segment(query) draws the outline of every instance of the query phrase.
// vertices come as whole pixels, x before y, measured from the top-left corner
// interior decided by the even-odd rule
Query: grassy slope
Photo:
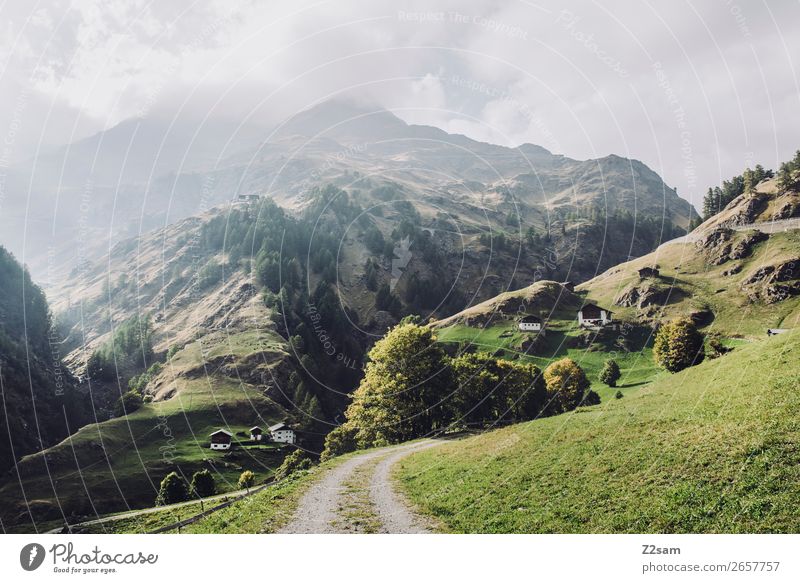
[[[399,463],[397,474],[402,487],[423,510],[438,517],[452,532],[800,532],[800,449],[800,421],[796,415],[800,404],[800,333],[795,332],[738,348],[733,353],[663,379],[626,397],[565,415],[520,424],[415,454]]]
[[[290,520],[302,495],[319,477],[321,473],[335,467],[353,454],[334,459],[306,471],[300,471],[260,492],[235,503],[229,507],[216,512],[191,525],[183,528],[182,533],[274,533]],[[199,507],[194,505],[175,509],[168,509],[134,518],[110,522],[102,525],[102,530],[98,530],[99,526],[92,527],[92,532],[121,533],[138,533],[147,532],[199,513]]]
[[[652,360],[652,349],[648,346],[637,352],[612,351],[592,351],[581,348],[569,348],[566,343],[580,332],[574,320],[552,320],[548,321],[546,341],[537,351],[538,355],[523,354],[517,347],[527,334],[519,331],[515,321],[506,321],[484,328],[476,328],[457,324],[437,331],[439,341],[447,343],[460,342],[474,346],[477,350],[496,353],[502,357],[516,359],[533,363],[543,369],[551,362],[560,358],[569,357],[576,361],[584,370],[592,383],[592,387],[604,400],[614,396],[618,389],[623,390],[638,387],[657,377],[659,373]],[[620,366],[622,375],[615,388],[608,387],[596,379],[604,364],[609,358],[614,358]]]
[[[203,356],[197,342],[188,345],[167,364],[158,382],[166,391],[175,392],[171,399],[147,404],[128,416],[86,426],[56,446],[24,459],[20,465],[25,495],[36,511],[37,520],[58,518],[62,506],[67,517],[73,513],[91,518],[110,512],[150,506],[155,498],[159,482],[168,471],[177,470],[190,477],[193,472],[208,467],[214,472],[219,492],[235,490],[242,469],[254,470],[259,481],[269,477],[281,462],[285,452],[274,445],[235,448],[231,454],[208,450],[208,434],[216,428],[226,427],[234,433],[234,440],[248,439],[247,429],[254,424],[267,424],[283,417],[286,413],[256,387],[203,367],[203,362],[220,355],[230,355],[235,362],[252,360],[254,355],[267,359],[279,355],[280,339],[268,330],[220,336],[213,342],[205,336]],[[7,525],[26,507],[16,475],[8,477],[0,491],[0,507]],[[202,375],[186,374],[190,370],[201,370]],[[44,458],[49,469],[44,469]]]
[[[768,240],[757,245],[752,256],[739,261],[729,261],[718,266],[710,265],[693,244],[671,244],[643,257],[617,266],[578,287],[579,290],[588,292],[588,299],[602,305],[613,306],[614,298],[631,283],[638,281],[637,269],[658,264],[660,271],[660,284],[678,288],[686,294],[663,307],[663,316],[669,318],[706,307],[713,311],[715,319],[705,332],[718,332],[724,336],[742,336],[752,338],[763,338],[767,328],[796,327],[800,322],[800,296],[769,305],[759,302],[750,302],[739,286],[742,282],[761,266],[797,258],[800,247],[800,230],[771,234]],[[615,318],[633,320],[641,316],[636,308],[615,307]],[[742,264],[742,269],[738,274],[727,276],[721,274],[736,264]],[[745,237],[747,233],[740,232],[736,234],[736,242]]]

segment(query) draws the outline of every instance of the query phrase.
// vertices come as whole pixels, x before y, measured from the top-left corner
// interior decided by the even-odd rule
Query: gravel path
[[[313,484],[302,498],[291,522],[278,532],[283,533],[332,534],[337,533],[358,532],[358,528],[348,524],[348,518],[342,511],[353,491],[347,491],[345,483],[360,466],[378,458],[380,459],[367,485],[370,503],[373,511],[380,521],[379,532],[392,533],[421,533],[430,532],[426,525],[411,512],[403,499],[393,489],[390,477],[391,466],[405,456],[417,451],[439,444],[435,441],[424,441],[415,443],[385,448],[353,457],[327,472],[317,483]]]
[[[370,497],[382,525],[379,532],[383,533],[404,534],[421,534],[431,532],[430,524],[425,520],[411,511],[409,505],[401,495],[394,490],[390,475],[392,466],[402,458],[414,452],[423,450],[440,444],[441,442],[432,441],[419,443],[391,454],[378,463],[370,484]]]

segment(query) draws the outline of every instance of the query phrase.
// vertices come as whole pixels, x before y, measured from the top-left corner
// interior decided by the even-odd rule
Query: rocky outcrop
[[[769,203],[769,197],[762,193],[754,193],[750,195],[744,195],[739,199],[736,200],[727,208],[733,211],[730,217],[724,221],[720,222],[720,226],[727,227],[746,225],[755,222],[767,207]]]
[[[769,235],[760,231],[753,231],[735,245],[729,254],[729,259],[736,260],[750,256],[755,245],[768,239]]]
[[[712,230],[694,244],[702,250],[709,263],[713,265],[720,265],[731,260],[738,260],[752,255],[755,246],[769,238],[766,233],[756,230],[751,231],[735,244],[736,232],[731,229],[722,227]]]
[[[732,266],[728,269],[722,272],[722,275],[726,277],[737,274],[742,271],[742,266],[741,264],[737,264]]]
[[[778,209],[774,214],[773,220],[780,220],[800,217],[800,194],[793,192],[789,192],[782,196],[783,200],[778,200]]]
[[[669,287],[649,282],[645,282],[640,284],[631,284],[618,294],[614,301],[615,305],[623,307],[636,307],[640,309],[655,305],[664,305],[677,300],[685,295],[683,291],[677,287]]]
[[[711,231],[694,244],[704,253],[710,263],[714,265],[720,265],[728,260],[732,247],[732,242],[734,231],[728,228],[718,228]]]
[[[742,284],[742,288],[752,301],[762,301],[768,304],[776,303],[800,294],[800,257],[787,261],[772,265],[767,265],[760,267],[745,279]]]

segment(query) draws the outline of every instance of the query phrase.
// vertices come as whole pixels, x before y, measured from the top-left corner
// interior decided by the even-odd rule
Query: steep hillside
[[[734,201],[721,213],[700,226],[690,236],[662,246],[652,253],[610,269],[578,287],[592,301],[611,307],[619,318],[647,324],[679,315],[689,315],[709,332],[731,337],[762,338],[768,328],[796,328],[800,323],[800,227],[791,220],[772,224],[770,212],[740,214],[749,204],[744,197]],[[764,209],[784,207],[795,193],[779,196],[774,193],[757,197]],[[657,272],[640,274],[642,268],[656,268]]]
[[[382,108],[356,106],[336,101],[322,103],[293,117],[270,132],[245,124],[192,126],[183,119],[169,125],[154,119],[133,120],[46,156],[36,164],[16,168],[10,173],[9,190],[25,194],[32,184],[36,194],[27,208],[9,206],[0,217],[0,226],[19,250],[23,241],[19,216],[53,225],[51,242],[44,236],[28,237],[26,251],[34,272],[43,272],[48,244],[58,240],[55,265],[71,269],[83,258],[96,259],[114,242],[200,213],[244,193],[260,193],[297,212],[310,203],[313,189],[331,183],[347,191],[363,209],[372,212],[390,211],[395,201],[409,201],[421,216],[421,224],[432,232],[448,233],[453,248],[474,247],[481,233],[522,239],[532,227],[558,257],[559,276],[581,281],[625,258],[646,252],[685,229],[695,213],[657,174],[639,161],[610,156],[595,160],[577,161],[530,144],[509,148],[480,142],[431,127],[410,125]],[[400,221],[387,216],[387,228],[390,232]],[[616,233],[606,246],[601,243],[606,232]],[[8,198],[10,204],[30,198],[22,195]],[[230,135],[230,142],[217,138]]]
[[[510,359],[531,362],[543,369],[553,361],[565,357],[571,358],[583,368],[592,384],[592,389],[604,399],[612,398],[617,390],[634,390],[661,374],[652,361],[652,331],[650,327],[629,322],[621,329],[608,329],[597,332],[581,329],[578,325],[576,313],[585,301],[584,295],[572,292],[562,284],[550,281],[542,281],[521,289],[504,293],[443,319],[430,324],[436,331],[439,342],[445,345],[450,353],[465,352],[486,352]],[[621,370],[621,379],[613,389],[598,381],[598,374],[608,358],[615,358]],[[530,314],[546,323],[544,333],[520,331],[518,327],[519,319]]]
[[[0,245],[0,392],[2,396],[2,411],[0,415],[0,474],[8,472],[19,458],[54,443],[85,423],[89,416],[89,404],[75,389],[77,383],[69,370],[61,363],[62,347],[57,331],[53,329],[48,304],[42,290],[32,282],[28,272]]]
[[[32,530],[43,521],[55,520],[70,521],[116,511],[153,505],[160,480],[171,471],[177,471],[189,480],[194,472],[206,468],[213,471],[219,491],[236,490],[236,481],[243,468],[253,470],[260,480],[269,478],[288,452],[276,445],[248,446],[248,428],[254,425],[266,426],[294,415],[272,399],[291,369],[287,342],[276,333],[266,306],[257,295],[244,293],[250,284],[233,277],[223,288],[228,302],[204,313],[207,317],[185,327],[186,338],[163,363],[157,361],[149,370],[145,389],[145,404],[134,412],[95,424],[88,425],[59,444],[21,459],[14,476],[8,475],[0,487],[0,516],[7,528]],[[227,428],[241,445],[228,453],[208,451],[208,433],[221,427]],[[197,318],[205,306],[199,301],[192,314]],[[219,309],[222,313],[218,320],[213,319]]]
[[[800,404],[800,333],[795,332],[742,347],[733,353],[672,375],[623,398],[562,415],[513,426],[417,453],[400,462],[397,477],[411,499],[453,532],[553,533],[639,532],[696,533],[727,532],[798,532],[800,522],[796,509],[800,500],[800,427],[796,413]]]
[[[720,227],[732,228],[755,223],[763,223],[800,218],[800,192],[791,189],[781,193],[778,189],[778,178],[772,178],[761,182],[757,185],[752,193],[744,193],[733,200],[720,212],[707,220],[698,227],[697,232],[707,232]]]
[[[275,358],[286,348],[281,339],[264,330],[232,331],[192,342],[172,357],[154,382],[164,387],[164,400],[152,401],[126,416],[86,426],[58,445],[24,458],[18,465],[19,479],[4,479],[0,491],[0,516],[6,528],[32,530],[45,521],[76,521],[80,518],[94,519],[100,514],[154,505],[160,480],[169,472],[176,471],[188,479],[198,470],[211,469],[220,492],[237,489],[236,482],[243,469],[253,470],[260,481],[269,478],[287,453],[277,445],[248,446],[248,428],[254,425],[266,426],[287,417],[287,411],[266,396],[262,382],[237,378],[236,369],[249,370],[252,362],[269,374],[281,361]],[[227,428],[241,445],[230,452],[213,452],[208,449],[208,433],[220,427]]]

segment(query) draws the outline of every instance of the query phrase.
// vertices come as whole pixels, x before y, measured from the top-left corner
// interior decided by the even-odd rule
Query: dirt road
[[[390,478],[391,467],[398,461],[411,453],[439,445],[438,441],[428,440],[409,444],[385,448],[358,455],[327,471],[306,493],[301,500],[293,518],[280,532],[285,533],[396,533],[431,533],[431,523],[413,512],[404,498],[395,489]]]

